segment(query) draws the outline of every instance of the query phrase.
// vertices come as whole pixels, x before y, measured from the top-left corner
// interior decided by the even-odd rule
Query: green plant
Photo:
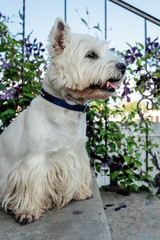
[[[112,182],[119,183],[123,189],[132,190],[138,190],[139,187],[137,183],[138,182],[144,183],[143,182],[147,183],[151,181],[151,177],[147,172],[142,170],[141,151],[146,149],[146,144],[142,140],[135,137],[135,132],[145,133],[146,129],[144,121],[132,121],[139,110],[135,109],[129,114],[127,116],[124,110],[125,106],[124,104],[123,108],[115,105],[113,109],[109,109],[109,103],[107,102],[96,101],[91,107],[92,111],[88,113],[88,130],[87,134],[89,138],[87,145],[88,152],[91,157],[93,164],[96,159],[100,161],[98,164],[97,160],[95,166],[97,172],[101,172],[101,166],[109,165],[110,169],[110,177]],[[106,114],[108,117],[107,124],[107,128],[105,128],[105,124]],[[150,129],[151,122],[148,121],[149,126],[147,130],[152,131],[151,127]],[[111,120],[117,118],[121,118],[120,121]],[[150,147],[154,148],[154,144],[150,143]],[[116,100],[116,97],[113,98]]]
[[[151,173],[155,167],[160,172],[157,161],[157,157],[154,152],[154,150],[157,146],[157,144],[153,144],[151,140],[143,141],[141,137],[135,137],[136,133],[138,132],[143,135],[149,135],[150,132],[153,132],[152,128],[152,124],[149,120],[149,116],[145,118],[145,114],[150,108],[159,109],[160,103],[160,54],[160,46],[156,39],[153,41],[148,37],[146,47],[142,44],[138,43],[133,47],[129,44],[129,49],[122,53],[120,53],[128,67],[128,78],[124,80],[123,86],[124,86],[121,96],[117,95],[111,99],[116,103],[119,98],[122,102],[126,98],[127,102],[131,102],[131,94],[137,92],[141,92],[142,98],[135,106],[135,103],[127,114],[126,109],[126,103],[120,106],[115,104],[111,106],[110,101],[103,102],[101,101],[95,101],[91,103],[91,110],[87,116],[87,134],[89,138],[87,144],[87,149],[91,159],[92,166],[95,166],[97,172],[101,172],[101,167],[107,165],[110,167],[110,175],[111,181],[118,183],[124,189],[137,191],[141,188],[151,187],[153,186],[157,188],[157,194],[160,194],[160,183],[159,179],[160,173],[156,174],[153,178]],[[148,167],[146,163],[146,170],[142,167],[143,163],[148,161],[147,159],[141,159],[141,150],[147,151],[150,156],[153,165]],[[86,20],[81,18],[82,21],[90,31],[91,28]],[[126,135],[127,131],[131,134]],[[143,106],[143,111],[140,107]],[[89,14],[87,9],[87,15]]]
[[[44,53],[45,49],[43,48],[42,43],[38,43],[35,38],[32,43],[30,40],[30,35],[24,39],[25,48],[24,61],[24,73],[22,70],[22,61],[23,57],[22,52],[22,40],[19,40],[23,33],[18,33],[14,36],[9,30],[7,24],[9,21],[8,17],[4,16],[0,13],[0,69],[0,74],[1,78],[0,85],[0,106],[1,110],[0,115],[1,124],[0,125],[0,132],[2,132],[17,115],[23,110],[29,106],[30,102],[39,92],[41,85],[42,76],[45,69],[46,63],[44,57]],[[21,77],[23,73],[23,78]]]

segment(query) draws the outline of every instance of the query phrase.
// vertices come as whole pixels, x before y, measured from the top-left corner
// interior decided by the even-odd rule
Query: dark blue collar
[[[83,105],[72,105],[68,104],[65,100],[60,99],[49,94],[42,88],[41,87],[40,94],[41,96],[48,101],[61,107],[75,111],[83,112],[84,113],[88,111],[89,111],[89,104]]]

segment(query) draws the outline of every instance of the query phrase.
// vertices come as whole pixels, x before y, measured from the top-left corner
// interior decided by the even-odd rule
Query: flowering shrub
[[[160,103],[160,99],[159,95],[160,91],[160,45],[156,39],[153,41],[148,37],[146,49],[142,43],[138,43],[133,47],[129,45],[130,48],[121,54],[128,68],[127,79],[124,80],[123,90],[121,97],[117,96],[113,97],[113,101],[122,100],[126,98],[127,102],[131,102],[131,93],[140,92],[142,97],[140,101],[137,103],[137,107],[132,109],[130,113],[126,114],[125,108],[125,104],[121,107],[114,105],[111,106],[108,101],[106,102],[97,101],[91,104],[93,112],[88,112],[88,132],[89,140],[87,144],[87,148],[92,160],[92,165],[94,165],[97,172],[101,171],[101,167],[108,165],[110,168],[110,174],[111,182],[119,183],[123,189],[130,190],[137,190],[142,187],[153,187],[157,188],[157,194],[160,194],[160,166],[159,168],[157,157],[153,150],[158,146],[150,140],[145,142],[139,137],[135,137],[135,133],[146,134],[153,132],[152,128],[152,124],[149,120],[149,117],[144,117],[144,114],[140,108],[142,100],[146,102],[146,108],[149,109],[153,108],[155,109],[159,109]],[[147,166],[145,171],[142,163],[148,160],[146,159],[141,159],[141,154],[142,150],[147,151],[150,156],[153,166]],[[153,178],[151,174],[154,168],[155,167],[159,173]],[[119,116],[121,121],[113,121],[112,118],[116,118]],[[130,134],[127,135],[125,130],[129,130]],[[97,163],[96,158],[100,161]]]
[[[0,121],[0,132],[2,132],[7,125],[13,120],[18,113],[24,109],[29,106],[30,102],[39,92],[41,85],[41,81],[42,75],[46,65],[46,62],[44,58],[44,53],[45,49],[43,48],[42,43],[38,43],[36,39],[32,42],[30,40],[30,34],[25,40],[25,44],[24,67],[24,72],[22,72],[22,40],[18,40],[22,33],[17,33],[16,37],[8,30],[7,24],[10,19],[0,13],[0,75]],[[23,75],[23,82],[22,79],[22,73]]]

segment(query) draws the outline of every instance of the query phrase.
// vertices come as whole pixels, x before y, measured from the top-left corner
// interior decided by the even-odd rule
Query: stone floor
[[[106,218],[104,212],[102,202],[96,182],[94,175],[93,176],[94,185],[93,192],[93,197],[90,199],[82,201],[73,201],[63,208],[59,210],[53,210],[46,212],[37,222],[26,225],[21,225],[15,221],[14,216],[6,213],[0,207],[0,240],[111,240],[110,234]]]
[[[131,195],[127,196],[120,195],[114,192],[108,192],[102,191],[101,194],[102,199],[105,213],[107,218],[107,222],[108,222],[112,240],[160,240],[160,201],[157,197],[151,200],[147,199],[148,193],[132,193]],[[120,205],[124,207],[119,209]],[[109,206],[113,204],[113,206]]]
[[[147,199],[148,193],[132,193],[131,195],[127,196],[120,195],[114,192],[108,192],[102,191],[100,196],[94,177],[93,176],[94,181],[93,198],[85,201],[73,201],[66,207],[60,210],[47,211],[38,221],[32,224],[22,225],[16,223],[12,215],[6,213],[0,209],[0,240],[160,240],[160,201],[157,197],[151,200]]]

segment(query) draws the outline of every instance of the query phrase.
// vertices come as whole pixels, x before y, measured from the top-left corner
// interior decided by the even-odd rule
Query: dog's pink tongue
[[[109,82],[109,86],[115,89],[118,89],[118,86],[112,82]]]

